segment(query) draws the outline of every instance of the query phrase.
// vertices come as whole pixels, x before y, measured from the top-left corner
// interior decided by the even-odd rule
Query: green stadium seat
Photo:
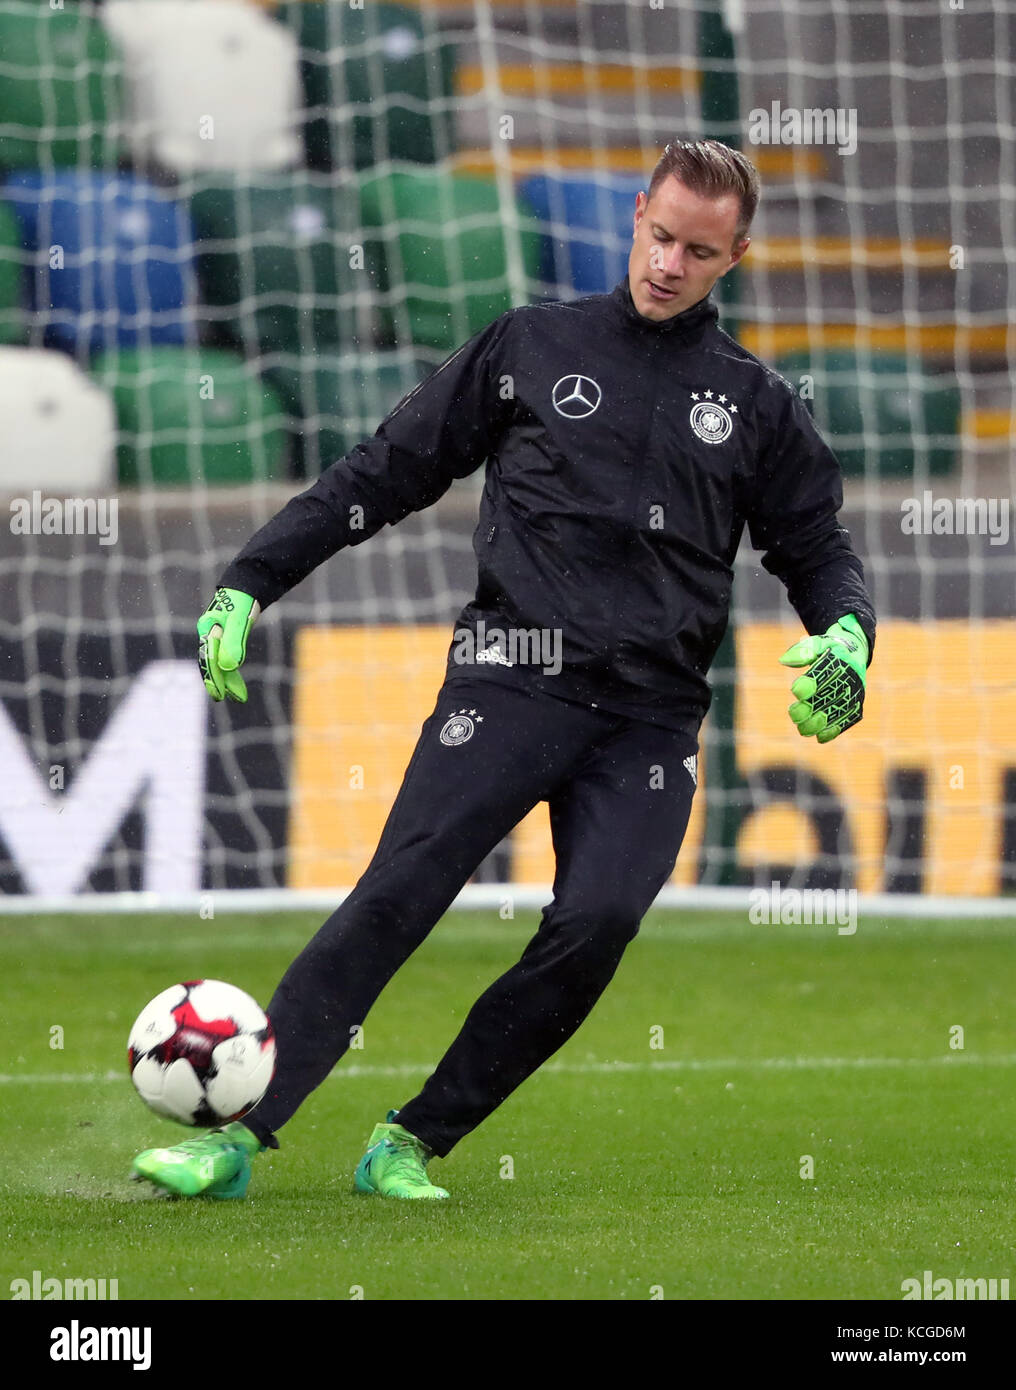
[[[325,185],[311,174],[268,174],[198,184],[190,205],[197,238],[198,267],[204,304],[213,311],[209,316],[218,333],[241,345],[248,354],[264,355],[275,350],[311,352],[339,344],[353,345],[369,332],[371,271],[351,266],[351,249],[360,244],[358,190]]]
[[[381,351],[368,354],[343,354],[302,359],[267,373],[285,404],[294,441],[294,471],[310,479],[351,450],[358,443],[372,436],[381,422],[426,373],[426,367],[405,351]]]
[[[115,168],[119,146],[121,101],[121,67],[118,51],[100,21],[78,4],[53,9],[48,3],[28,3],[24,0],[4,0],[0,5],[0,168]]]
[[[225,350],[158,347],[146,350],[110,352],[99,356],[93,364],[93,377],[113,396],[118,426],[117,464],[122,485],[238,484],[286,477],[287,445],[284,414],[276,393],[238,356]]]
[[[927,373],[922,364],[903,355],[874,351],[868,354],[847,349],[821,349],[813,353],[787,354],[776,361],[777,370],[798,390],[803,376],[813,378],[813,399],[805,399],[820,430],[836,452],[845,475],[893,478],[948,473],[955,464],[961,409],[960,391],[953,378]]]
[[[22,247],[21,228],[15,213],[8,203],[0,201],[0,344],[23,344],[27,338],[27,323],[25,311],[23,265],[27,256]]]
[[[304,133],[308,166],[317,169],[369,169],[391,159],[430,164],[451,152],[455,49],[449,42],[428,45],[419,9],[374,2],[352,9],[348,0],[298,0],[278,6],[278,17],[291,28],[300,46],[304,97],[308,115]]]
[[[382,283],[396,340],[451,351],[513,305],[504,221],[495,180],[434,169],[422,169],[367,177],[361,184],[361,212],[367,247],[379,244],[386,269]],[[520,243],[526,284],[517,288],[524,298],[539,279],[542,240],[527,204],[519,200],[522,217]]]

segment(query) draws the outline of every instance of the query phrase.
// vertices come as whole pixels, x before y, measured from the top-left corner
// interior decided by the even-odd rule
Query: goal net
[[[194,624],[225,565],[262,521],[375,427],[400,398],[474,332],[512,305],[610,290],[625,273],[635,198],[668,139],[713,136],[738,145],[758,164],[764,193],[748,256],[722,286],[721,322],[800,390],[844,465],[844,521],[863,560],[881,624],[863,724],[825,748],[797,737],[787,717],[790,677],[776,658],[802,631],[784,593],[745,544],[702,743],[694,818],[666,895],[710,901],[776,882],[995,910],[1016,887],[1016,550],[1012,527],[1016,209],[1015,0],[761,0],[705,6],[697,0],[361,0],[105,0],[0,0],[0,484],[10,515],[0,534],[0,882],[7,907],[119,894],[123,903],[187,901],[236,889],[331,899],[365,868],[442,675],[454,618],[474,589],[472,537],[483,473],[461,481],[432,508],[338,555],[263,616],[249,645],[247,705],[211,706],[196,673]],[[471,898],[496,905],[545,901],[554,863],[544,804],[476,870]]]

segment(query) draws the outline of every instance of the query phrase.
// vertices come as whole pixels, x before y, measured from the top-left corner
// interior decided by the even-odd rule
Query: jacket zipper
[[[653,396],[647,415],[647,423],[633,469],[625,516],[633,527],[636,521],[635,508],[640,495],[648,444],[651,434],[659,387],[660,369],[658,361],[653,363]],[[616,643],[615,638],[621,605],[621,595],[626,579],[624,566],[633,549],[633,538],[629,536],[619,573],[614,586],[612,610],[607,632],[608,650],[608,659],[613,657]]]

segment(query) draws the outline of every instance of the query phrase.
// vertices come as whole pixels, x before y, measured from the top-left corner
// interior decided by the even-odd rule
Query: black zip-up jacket
[[[716,307],[707,299],[662,324],[647,320],[635,310],[625,278],[610,294],[512,309],[476,335],[400,402],[371,438],[355,447],[262,528],[228,567],[219,583],[255,596],[265,609],[331,555],[434,503],[453,482],[488,462],[474,545],[478,563],[478,591],[459,617],[447,668],[515,682],[696,733],[709,704],[708,671],[727,624],[734,560],[745,524],[764,567],[782,580],[807,632],[815,634],[852,611],[874,649],[875,621],[860,562],[836,516],[843,500],[840,467],[792,387],[718,328]],[[487,660],[462,668],[463,631],[475,632],[482,618],[486,633],[542,630],[558,643],[561,668],[538,665]]]

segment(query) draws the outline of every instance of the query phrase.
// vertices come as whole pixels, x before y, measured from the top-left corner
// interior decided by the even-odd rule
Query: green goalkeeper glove
[[[791,689],[797,701],[789,707],[788,713],[802,736],[817,736],[818,743],[827,743],[849,728],[861,721],[865,694],[868,641],[855,616],[849,613],[837,621],[822,636],[809,636],[793,644],[779,659],[782,664],[793,667],[808,666],[809,670],[793,682]]]
[[[248,636],[261,610],[258,602],[251,596],[240,591],[219,587],[213,599],[196,624],[199,637],[198,664],[207,691],[214,700],[220,701],[227,697],[241,703],[247,702],[247,688],[238,668],[244,662]]]

